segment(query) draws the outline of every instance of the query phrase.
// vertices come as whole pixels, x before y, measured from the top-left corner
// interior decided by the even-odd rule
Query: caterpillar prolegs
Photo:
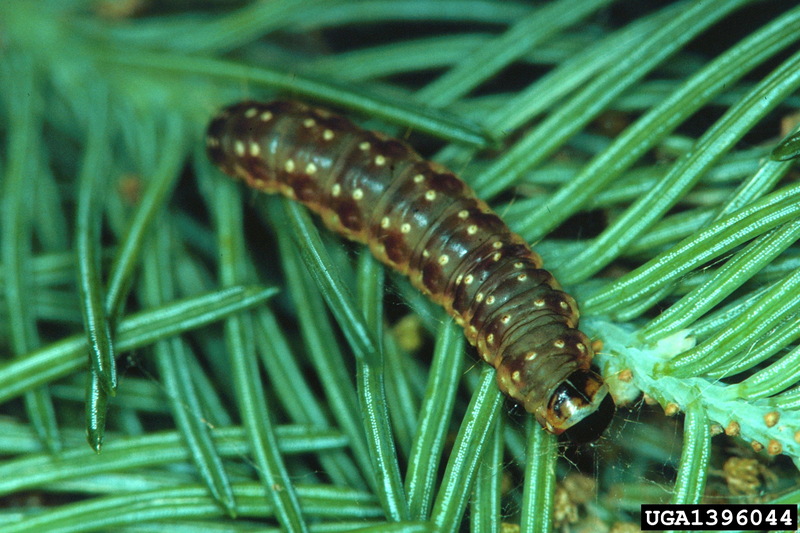
[[[281,193],[304,204],[320,216],[328,227],[350,239],[366,244],[379,260],[409,277],[412,284],[453,316],[483,359],[496,368],[499,388],[526,408],[544,428],[557,435],[565,432],[575,442],[594,440],[605,430],[616,408],[601,377],[590,369],[593,352],[589,338],[577,329],[579,313],[575,300],[562,291],[549,271],[542,269],[542,260],[461,180],[443,166],[425,160],[406,143],[377,132],[362,130],[344,117],[294,101],[277,101],[269,103],[243,102],[224,109],[211,121],[207,134],[207,150],[212,161],[227,174],[243,180],[250,186],[264,192]]]

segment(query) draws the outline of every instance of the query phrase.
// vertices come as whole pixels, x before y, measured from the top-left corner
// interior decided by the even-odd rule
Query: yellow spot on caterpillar
[[[335,135],[333,131],[329,129],[325,129],[323,133],[323,139],[327,141],[329,141],[333,139]]]
[[[294,190],[290,187],[287,185],[285,185],[281,187],[281,192],[286,196],[292,199],[296,199],[296,194]]]
[[[303,122],[304,127],[309,128],[313,127],[316,123],[316,121],[312,118],[306,118]]]
[[[381,166],[385,165],[386,161],[386,158],[382,155],[378,155],[374,158],[374,162],[376,166]]]
[[[430,257],[430,254],[428,250],[426,248],[424,251],[423,249],[422,255],[425,259],[426,258]]]
[[[295,169],[295,162],[291,159],[287,159],[284,166],[285,170],[285,171],[290,173],[294,171]]]
[[[564,341],[560,339],[556,339],[553,344],[556,348],[561,349],[562,349],[566,346]]]
[[[478,331],[477,329],[474,325],[470,325],[469,328],[469,332],[474,335],[475,333],[476,335]]]
[[[440,256],[438,260],[438,263],[443,266],[447,264],[449,262],[449,258],[448,256],[443,254],[443,255]]]
[[[317,166],[313,163],[308,163],[305,170],[308,175],[314,175],[317,171]]]
[[[339,196],[341,192],[341,188],[340,184],[337,183],[332,186],[332,195],[333,197],[337,197]]]
[[[260,146],[256,141],[255,143],[254,141],[250,143],[249,148],[250,155],[253,157],[258,157],[260,153]]]
[[[260,116],[260,120],[264,122],[266,122],[270,121],[273,117],[273,116],[272,112],[268,111],[264,111]]]
[[[501,317],[501,323],[506,324],[510,321],[511,317],[511,315],[506,314]]]
[[[384,229],[386,229],[390,227],[390,221],[389,217],[384,216],[381,220],[381,227]]]
[[[494,342],[494,334],[489,334],[486,339],[488,345],[489,344],[493,344]]]
[[[460,285],[463,280],[463,275],[461,274],[459,274],[456,279],[456,285]]]
[[[523,274],[525,273],[518,275],[517,278],[518,281],[524,281],[526,278],[527,280],[527,274]]]
[[[580,342],[576,344],[577,349],[582,353],[585,353],[586,351],[586,347],[582,342],[581,344]]]
[[[493,256],[493,261],[497,262],[498,261],[502,258],[502,253],[500,252],[496,252]]]
[[[469,214],[470,213],[466,210],[462,210],[458,212],[458,217],[463,220],[468,218]]]
[[[407,234],[408,233],[411,231],[411,227],[410,224],[406,223],[403,223],[400,228],[401,233]]]
[[[497,376],[498,376],[499,383],[500,389],[508,394],[510,389],[509,378],[507,374],[498,372]]]
[[[359,149],[363,151],[366,151],[370,149],[371,145],[369,142],[365,141],[364,141],[359,144]]]
[[[503,245],[502,241],[495,241],[492,246],[496,249],[499,249],[503,247]]]
[[[239,157],[244,156],[245,152],[245,146],[243,141],[237,140],[234,144],[234,148],[236,155],[241,156]]]
[[[476,295],[475,301],[479,303],[483,301],[484,297],[484,294],[480,292]]]
[[[478,230],[478,226],[473,224],[473,225],[468,226],[467,231],[468,234],[470,235],[474,235]]]
[[[352,196],[354,200],[359,201],[357,200],[361,200],[364,196],[363,190],[360,188],[356,188],[353,192]]]
[[[544,307],[545,303],[546,302],[542,299],[536,299],[538,300],[534,300],[533,304],[537,307]]]
[[[522,262],[516,262],[515,264],[514,262],[514,266],[516,269],[520,269],[524,266]]]
[[[473,283],[474,279],[473,275],[472,274],[468,274],[465,278],[464,276],[464,284],[469,285]]]
[[[562,300],[559,304],[562,309],[567,310],[569,309],[569,306],[567,302]]]
[[[487,306],[488,305],[493,305],[496,299],[495,296],[491,295],[486,299]]]
[[[249,108],[243,115],[247,118],[251,118],[255,117],[258,113],[258,109],[256,108]]]
[[[512,380],[518,383],[520,383],[521,379],[521,372],[518,370],[516,370],[512,372],[511,376]]]
[[[436,192],[433,190],[428,190],[425,194],[425,198],[426,200],[431,201],[435,200],[436,196]]]
[[[422,174],[418,174],[414,176],[413,181],[413,182],[418,184],[424,181],[425,178],[424,177]]]
[[[529,362],[534,360],[538,357],[538,353],[536,352],[530,352],[525,355],[525,360]]]

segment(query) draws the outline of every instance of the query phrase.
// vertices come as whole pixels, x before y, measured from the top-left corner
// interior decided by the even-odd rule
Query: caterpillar
[[[263,192],[281,194],[298,201],[320,216],[327,227],[351,240],[366,244],[380,261],[407,276],[415,287],[446,310],[461,327],[483,360],[495,367],[500,390],[524,406],[546,430],[554,434],[564,433],[574,442],[592,441],[601,435],[613,416],[615,406],[606,384],[590,367],[594,353],[588,337],[577,329],[579,312],[575,301],[542,266],[542,259],[491,210],[464,182],[438,163],[425,160],[406,143],[378,132],[363,130],[342,116],[295,101],[246,102],[226,107],[211,120],[206,137],[207,155],[224,172]]]

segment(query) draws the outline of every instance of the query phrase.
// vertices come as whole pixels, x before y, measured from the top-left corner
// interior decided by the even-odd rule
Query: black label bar
[[[645,504],[641,506],[641,531],[651,531],[671,529],[704,531],[709,530],[725,531],[730,530],[796,530],[798,523],[798,507],[794,504],[725,504],[691,505]]]

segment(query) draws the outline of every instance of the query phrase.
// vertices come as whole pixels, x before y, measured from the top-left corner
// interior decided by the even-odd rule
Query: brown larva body
[[[496,367],[499,389],[524,405],[547,430],[558,434],[582,421],[580,432],[571,430],[574,440],[588,440],[600,435],[610,419],[614,406],[600,377],[589,369],[593,354],[589,339],[577,329],[579,313],[575,302],[542,267],[542,260],[461,180],[440,165],[423,159],[408,144],[376,132],[362,130],[343,117],[296,102],[279,101],[270,103],[244,102],[223,110],[210,124],[206,143],[211,159],[225,172],[264,192],[283,194],[302,203],[321,216],[326,226],[350,239],[367,244],[378,259],[409,277],[413,285],[446,309],[464,329],[467,338],[484,360]]]

